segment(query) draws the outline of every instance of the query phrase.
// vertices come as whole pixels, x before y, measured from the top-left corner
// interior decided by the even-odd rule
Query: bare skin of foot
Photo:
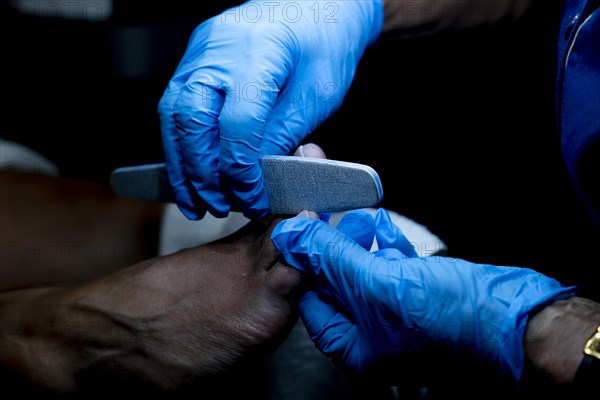
[[[292,305],[291,294],[301,281],[301,273],[282,264],[269,236],[279,218],[252,222],[234,234],[217,242],[184,250],[164,257],[151,257],[139,262],[149,251],[145,243],[134,240],[135,249],[124,253],[114,266],[106,262],[90,267],[83,258],[71,257],[63,269],[58,265],[52,265],[57,275],[48,274],[41,262],[25,265],[22,257],[7,258],[3,264],[5,285],[0,293],[0,362],[5,382],[52,392],[121,391],[125,388],[152,390],[175,390],[190,386],[207,388],[213,379],[270,354],[285,338],[297,319]],[[157,204],[131,204],[112,197],[105,189],[100,190],[102,201],[91,200],[98,194],[95,186],[89,198],[80,198],[76,201],[91,213],[84,226],[108,224],[110,229],[94,230],[98,237],[121,224],[113,238],[135,237],[150,217],[158,217]],[[19,229],[9,229],[3,224],[2,244],[26,240],[27,230],[39,235],[43,227],[55,226],[54,237],[75,237],[78,227],[55,224],[52,217],[50,223],[36,227],[31,220]],[[63,189],[74,182],[48,181],[43,178],[42,191],[57,196],[65,191],[49,189],[54,183]],[[77,211],[72,202],[65,201],[56,219]],[[10,203],[13,209],[7,209],[8,202],[3,202],[3,215],[9,215],[19,205],[28,203],[13,198]],[[100,209],[108,205],[112,211],[103,210],[102,218],[93,218],[94,205]],[[123,268],[121,264],[129,260],[139,261]],[[19,180],[18,173],[10,173],[13,183]]]

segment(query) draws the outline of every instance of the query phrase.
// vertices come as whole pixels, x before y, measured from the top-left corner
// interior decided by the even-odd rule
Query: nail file
[[[259,159],[268,196],[271,214],[290,215],[306,210],[318,212],[335,212],[376,206],[382,199],[383,191],[379,176],[374,169],[366,165],[348,162],[307,157],[285,156],[266,156]],[[121,197],[164,202],[175,202],[175,196],[169,182],[165,164],[161,163],[117,168],[111,173],[110,184],[114,192]]]

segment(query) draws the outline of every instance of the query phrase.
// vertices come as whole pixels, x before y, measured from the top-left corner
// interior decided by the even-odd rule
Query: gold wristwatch
[[[583,385],[591,387],[592,383],[597,384],[600,379],[600,325],[595,333],[595,334],[590,337],[585,346],[583,351],[584,353],[584,357],[577,371],[574,380],[574,384]]]
[[[595,334],[588,340],[584,349],[584,353],[587,355],[600,359],[600,326],[599,326]]]

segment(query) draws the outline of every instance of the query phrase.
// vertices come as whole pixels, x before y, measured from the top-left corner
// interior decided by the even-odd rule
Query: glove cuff
[[[527,324],[531,316],[538,310],[556,301],[569,298],[576,295],[576,288],[563,286],[555,280],[542,275],[542,281],[537,283],[532,290],[524,290],[519,298],[514,299],[507,313],[512,318],[507,318],[504,323],[501,330],[500,363],[502,368],[513,376],[518,386],[520,384],[523,373],[525,362],[524,341]]]
[[[372,16],[371,31],[367,45],[368,46],[373,44],[377,41],[381,34],[383,28],[384,20],[384,11],[383,0],[373,0],[375,1],[369,2],[368,7],[372,7],[373,9],[371,13]],[[365,3],[364,1],[360,3]]]

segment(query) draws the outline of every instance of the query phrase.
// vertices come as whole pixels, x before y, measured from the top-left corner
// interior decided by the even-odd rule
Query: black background
[[[427,226],[449,246],[449,255],[476,262],[530,267],[559,279],[563,284],[580,286],[583,295],[599,300],[590,279],[597,264],[595,254],[600,235],[578,197],[564,166],[554,120],[555,52],[560,11],[560,2],[541,2],[517,23],[504,22],[495,26],[442,34],[427,38],[399,40],[388,34],[367,51],[358,69],[356,79],[341,109],[306,140],[321,144],[329,158],[370,164],[382,178],[385,195],[382,205]],[[114,167],[164,160],[156,110],[158,101],[184,49],[189,33],[199,22],[236,2],[165,2],[160,8],[138,2],[116,2],[114,16],[107,22],[91,24],[20,16],[3,9],[3,97],[3,126],[1,136],[29,145],[54,161],[65,176],[105,182]],[[114,47],[115,31],[132,26],[144,26],[155,32],[155,57],[149,73],[133,77],[119,74]]]

